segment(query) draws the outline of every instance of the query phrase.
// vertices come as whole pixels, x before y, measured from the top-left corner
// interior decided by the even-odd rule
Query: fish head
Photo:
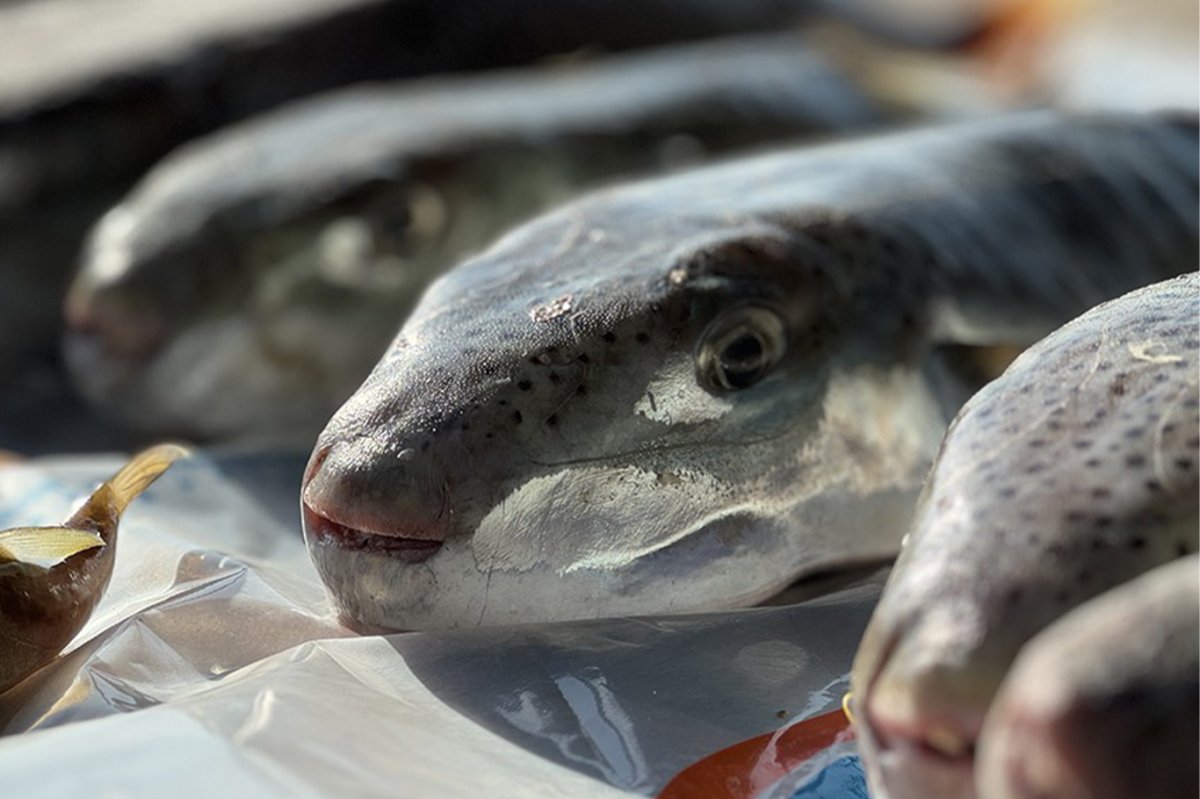
[[[153,356],[167,340],[174,326],[194,314],[197,301],[208,297],[214,287],[202,284],[205,275],[237,274],[236,266],[230,265],[233,253],[220,247],[220,241],[213,237],[201,240],[206,246],[173,247],[154,241],[154,232],[142,226],[136,209],[121,204],[104,215],[86,240],[80,268],[67,292],[64,310],[69,331],[78,336],[91,336],[103,345],[103,352],[108,358],[130,363],[143,362]]]
[[[202,150],[152,174],[140,189],[100,220],[90,236],[66,302],[65,357],[75,382],[90,400],[135,429],[159,435],[184,435],[201,440],[259,437],[294,439],[309,444],[321,425],[371,369],[431,274],[450,260],[463,243],[446,225],[449,200],[464,193],[442,193],[436,170],[406,163],[385,175],[333,168],[295,171],[282,185],[272,171],[243,163],[246,185],[225,172],[213,173],[223,161]]]
[[[663,212],[663,198],[603,194],[519,229],[435,283],[363,386],[334,416],[318,441],[303,484],[303,512],[309,552],[343,614],[362,626],[409,629],[727,607],[758,602],[830,558],[869,558],[894,549],[902,519],[943,426],[913,365],[920,349],[900,310],[877,304],[869,315],[824,248],[789,224]]]

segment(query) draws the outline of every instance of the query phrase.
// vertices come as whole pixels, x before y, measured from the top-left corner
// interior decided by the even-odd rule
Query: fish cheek
[[[661,432],[647,414],[638,413],[641,406],[659,407],[654,384],[674,342],[674,333],[658,320],[646,318],[599,328],[573,339],[551,339],[540,347],[511,356],[497,391],[477,401],[457,420],[450,423],[476,468],[513,488],[529,476],[555,466],[627,453]]]

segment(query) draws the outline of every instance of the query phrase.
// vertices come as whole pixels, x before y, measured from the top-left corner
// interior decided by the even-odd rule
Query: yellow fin
[[[120,515],[132,500],[140,494],[177,460],[190,454],[189,450],[176,444],[159,444],[138,453],[106,483],[111,490],[116,513]]]
[[[23,527],[0,532],[0,562],[13,561],[48,569],[83,551],[104,545],[104,541],[97,532],[63,527]]]

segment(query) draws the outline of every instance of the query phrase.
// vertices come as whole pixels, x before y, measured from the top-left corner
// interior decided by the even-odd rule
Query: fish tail
[[[119,517],[131,501],[140,494],[176,461],[189,455],[190,451],[182,446],[168,443],[154,446],[138,453],[105,484],[110,494],[109,500],[114,513]]]

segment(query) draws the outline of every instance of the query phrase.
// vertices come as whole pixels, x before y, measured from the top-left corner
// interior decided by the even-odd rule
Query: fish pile
[[[851,709],[874,795],[885,797],[1193,796],[1197,794],[1200,385],[1200,139],[1192,36],[1154,53],[1118,31],[1177,28],[1178,0],[1156,0],[1126,29],[1110,2],[1094,11],[1014,0],[997,16],[968,1],[948,28],[903,24],[868,3],[748,3],[726,12],[699,0],[647,4],[643,37],[582,0],[568,14],[534,18],[527,43],[496,54],[453,24],[452,62],[391,61],[360,84],[249,117],[283,95],[177,134],[187,142],[145,171],[167,142],[90,201],[56,243],[81,255],[64,301],[64,361],[76,400],[131,443],[159,436],[262,449],[312,447],[299,492],[306,545],[339,614],[360,631],[429,629],[733,608],[763,602],[797,582],[900,555],[854,666]],[[0,593],[0,618],[37,652],[4,660],[0,691],[56,654],[85,621],[111,570],[113,541],[102,525],[73,518],[62,528],[0,532],[0,587],[65,582],[91,592],[42,624],[20,602],[33,588]],[[800,16],[821,18],[801,29],[623,54],[528,62],[587,42],[620,47],[775,27]],[[1082,77],[1115,48],[1154,82],[1109,80],[1101,101]],[[162,448],[141,456],[106,489],[131,498],[179,452]],[[525,6],[515,0],[489,11],[474,30],[511,33]],[[519,69],[411,80],[416,73],[512,64]],[[463,21],[475,5],[465,0],[432,16]],[[670,36],[682,8],[705,13]],[[333,70],[325,86],[361,81]]]
[[[614,51],[733,33],[780,29],[813,12],[815,0],[747,0],[734,4],[695,0],[640,0],[634,25],[623,3],[565,0],[550,5],[534,0],[272,0],[247,4],[231,0],[191,3],[184,0],[58,0],[0,3],[0,271],[7,285],[0,295],[0,387],[51,359],[62,327],[60,301],[88,228],[162,155],[198,136],[292,100],[350,84],[518,65],[591,47]]]

